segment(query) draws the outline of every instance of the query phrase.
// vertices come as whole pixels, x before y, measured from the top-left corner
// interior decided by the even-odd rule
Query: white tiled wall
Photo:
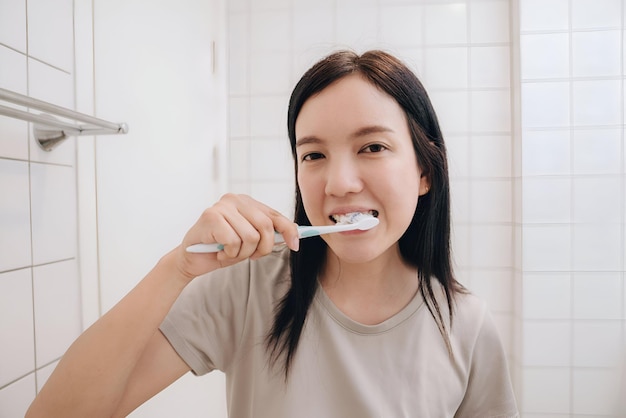
[[[0,416],[21,417],[46,378],[45,371],[58,360],[69,345],[81,331],[81,307],[77,257],[76,179],[75,140],[66,141],[53,153],[47,153],[40,149],[29,133],[30,124],[0,116],[0,272]],[[2,0],[0,4],[0,87],[42,99],[69,108],[74,108],[73,59],[73,2],[69,0],[42,1]]]
[[[519,16],[521,105],[520,123],[522,202],[521,223],[522,235],[520,272],[515,287],[522,292],[522,303],[516,313],[516,338],[521,344],[515,363],[521,407],[526,416],[612,416],[617,413],[616,401],[626,389],[618,383],[620,363],[624,345],[625,296],[624,291],[624,127],[623,60],[624,2],[620,0],[591,1],[587,0],[520,0],[515,6]]]

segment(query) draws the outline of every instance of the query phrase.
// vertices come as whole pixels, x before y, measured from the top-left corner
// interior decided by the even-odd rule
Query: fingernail
[[[299,249],[299,238],[295,237],[297,238],[292,239],[291,242],[290,248],[294,251],[298,251]]]

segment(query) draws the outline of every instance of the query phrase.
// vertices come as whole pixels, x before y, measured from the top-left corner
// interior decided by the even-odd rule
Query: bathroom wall
[[[74,138],[63,144],[53,153],[46,153],[33,141],[28,123],[0,116],[0,340],[0,417],[20,417],[67,347],[81,331],[81,300],[77,253],[77,211],[76,146]],[[2,1],[0,5],[0,87],[71,108],[75,106],[74,83],[73,4],[71,0],[46,1],[42,0]]]
[[[521,404],[526,417],[608,416],[616,412],[614,403],[619,389],[622,399],[626,388],[619,388],[618,368],[624,340],[625,299],[624,272],[624,218],[625,214],[624,163],[624,1],[554,0],[548,1],[520,0],[514,15],[519,26],[519,81],[520,103],[518,139],[521,211],[517,219],[521,248],[521,260],[516,273],[516,322],[518,353],[515,360]]]
[[[21,417],[65,350],[77,336],[128,291],[166,251],[177,245],[188,227],[226,188],[226,93],[225,10],[223,1],[136,2],[76,0],[0,0],[0,87],[131,126],[128,135],[72,138],[50,153],[42,151],[33,140],[29,124],[0,115],[0,337],[0,417]],[[131,415],[136,417],[181,416],[225,416],[224,377],[216,373],[204,378],[185,377]]]

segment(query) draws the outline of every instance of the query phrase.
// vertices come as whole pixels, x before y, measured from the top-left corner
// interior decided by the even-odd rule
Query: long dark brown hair
[[[351,74],[358,74],[395,99],[406,114],[412,141],[419,167],[430,182],[429,192],[420,198],[411,223],[399,241],[400,254],[407,262],[417,268],[420,292],[443,337],[449,352],[452,356],[448,332],[453,316],[454,295],[464,288],[455,280],[451,266],[450,245],[450,214],[449,183],[445,145],[436,115],[426,91],[414,73],[398,59],[384,51],[369,51],[361,55],[348,51],[338,51],[321,60],[306,72],[294,88],[290,99],[288,111],[288,131],[297,176],[296,140],[295,127],[297,118],[303,105],[308,99],[339,79]],[[300,241],[300,251],[290,254],[291,286],[276,308],[273,325],[266,339],[271,366],[281,358],[286,379],[292,364],[305,323],[306,317],[318,286],[318,276],[326,261],[326,244],[320,237]],[[299,187],[296,184],[295,205],[295,222],[300,225],[311,225],[305,212]],[[450,322],[446,323],[431,282],[433,278],[439,282],[445,292]]]

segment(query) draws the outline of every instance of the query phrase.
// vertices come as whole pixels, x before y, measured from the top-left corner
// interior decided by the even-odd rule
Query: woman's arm
[[[175,352],[158,328],[185,286],[195,277],[250,257],[258,258],[272,251],[275,230],[281,232],[293,250],[297,249],[297,230],[295,224],[280,214],[246,196],[226,195],[211,208],[206,210],[195,225],[188,231],[181,245],[163,257],[144,279],[117,304],[82,334],[69,348],[27,412],[26,418],[37,417],[100,417],[123,416],[183,375],[189,368]],[[211,254],[191,254],[184,250],[189,244],[219,242],[225,245],[224,251]]]
[[[156,384],[165,388],[189,369],[169,346],[173,355],[167,353],[169,344],[157,329],[186,283],[182,280],[174,278],[171,264],[172,252],[164,257],[150,273],[127,295],[114,307],[81,335],[67,351],[27,412],[26,417],[112,417],[123,399],[125,405],[132,405],[131,411],[144,401],[137,393],[126,395],[130,383],[139,381],[148,387]],[[158,368],[138,367],[158,359]]]

